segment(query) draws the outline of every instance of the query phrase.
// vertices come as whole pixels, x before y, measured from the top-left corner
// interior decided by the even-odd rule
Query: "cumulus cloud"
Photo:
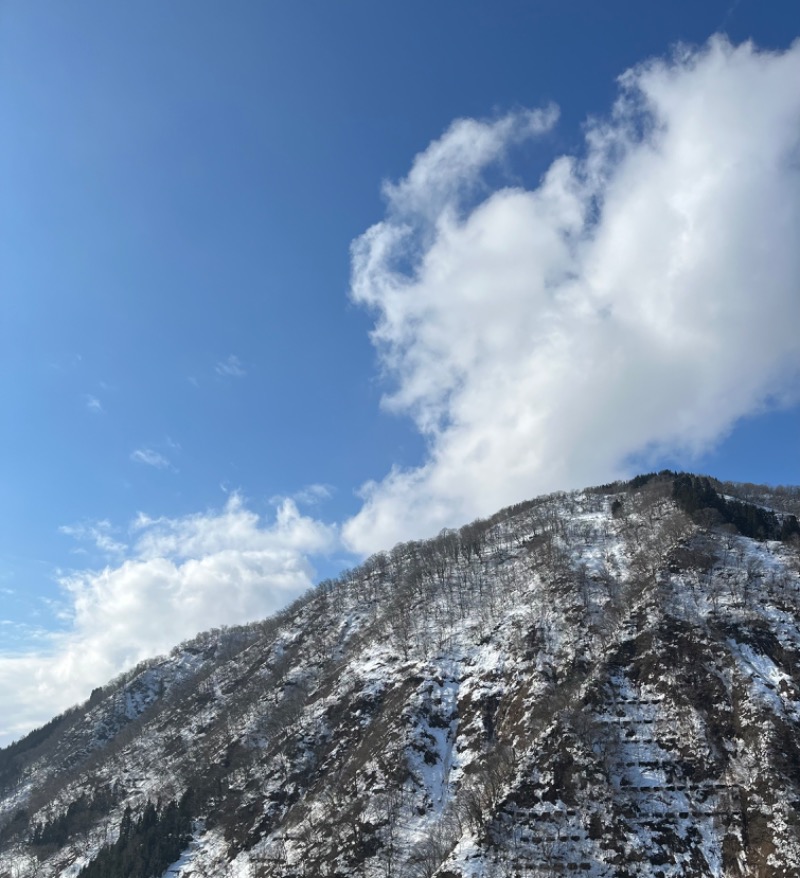
[[[216,371],[219,376],[241,378],[247,374],[242,361],[236,356],[232,354],[222,361],[219,361],[216,365]]]
[[[272,521],[265,522],[234,493],[222,510],[176,518],[151,518],[141,514],[130,527],[130,546],[114,539],[109,549],[126,555],[102,570],[84,570],[61,577],[65,601],[66,631],[48,636],[47,650],[33,654],[0,656],[0,741],[6,741],[51,718],[55,713],[87,697],[92,688],[105,682],[142,659],[170,650],[175,644],[211,627],[242,623],[271,615],[312,585],[314,572],[308,557],[328,551],[336,536],[331,528],[301,514],[292,500],[282,500]],[[111,528],[104,523],[65,529],[79,539],[107,540]]]
[[[395,212],[434,221],[444,211],[448,210],[468,193],[471,187],[478,188],[481,171],[490,163],[501,159],[512,145],[549,131],[557,121],[558,111],[554,105],[541,110],[526,110],[504,116],[491,124],[472,119],[460,119],[453,123],[446,134],[417,156],[407,177],[398,183],[386,182],[383,187],[384,193]]]
[[[363,486],[364,506],[343,528],[350,547],[364,553],[488,513],[502,505],[549,490],[600,482],[626,474],[632,458],[658,454],[691,456],[710,448],[743,416],[793,400],[800,363],[800,92],[800,43],[782,53],[760,52],[750,43],[735,47],[719,36],[700,49],[679,48],[670,59],[648,61],[620,77],[618,98],[607,119],[589,121],[582,155],[556,157],[536,187],[483,190],[486,169],[504,155],[513,141],[539,134],[555,121],[554,110],[518,113],[493,122],[461,119],[416,159],[406,179],[386,187],[387,216],[352,244],[352,299],[377,315],[372,339],[392,388],[383,401],[388,410],[410,416],[428,443],[427,456],[418,468],[393,470],[381,480]]]
[[[141,448],[133,451],[130,456],[132,461],[159,469],[165,469],[171,466],[169,459],[160,453],[150,448]]]

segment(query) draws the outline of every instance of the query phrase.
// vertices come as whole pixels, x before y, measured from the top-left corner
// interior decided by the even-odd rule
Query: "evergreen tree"
[[[189,842],[191,835],[192,816],[191,805],[193,798],[191,791],[187,791],[178,803],[173,799],[164,807],[159,803],[148,802],[139,818],[134,821],[130,807],[126,807],[121,821],[119,839],[113,844],[104,846],[93,861],[81,870],[78,878],[159,878],[170,865],[177,860]]]

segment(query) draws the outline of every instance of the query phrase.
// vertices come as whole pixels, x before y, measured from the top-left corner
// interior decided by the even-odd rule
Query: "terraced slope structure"
[[[800,876],[800,561],[797,489],[770,489],[666,472],[587,490],[538,498],[425,541],[402,544],[323,584],[274,618],[244,627],[207,632],[95,691],[88,701],[0,753],[0,876],[243,878],[338,876],[380,878],[477,878],[481,876]]]

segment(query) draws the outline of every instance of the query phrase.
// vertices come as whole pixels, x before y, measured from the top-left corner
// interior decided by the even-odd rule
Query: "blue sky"
[[[4,409],[0,568],[0,741],[38,724],[123,668],[202,629],[267,614],[312,583],[376,549],[453,526],[528,496],[665,465],[745,480],[798,484],[797,326],[797,171],[783,157],[797,148],[796,51],[800,7],[791,3],[478,2],[207,3],[33,2],[0,9],[0,376]],[[665,133],[648,132],[642,120],[657,117]],[[671,211],[686,223],[679,235]]]

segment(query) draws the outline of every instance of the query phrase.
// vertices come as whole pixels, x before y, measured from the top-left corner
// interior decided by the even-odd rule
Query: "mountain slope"
[[[800,876],[800,584],[795,491],[772,492],[666,473],[581,492],[540,498],[430,540],[401,545],[324,584],[272,620],[242,628],[210,632],[95,692],[89,702],[0,753],[0,876],[163,874],[206,876],[373,876],[638,875]]]

